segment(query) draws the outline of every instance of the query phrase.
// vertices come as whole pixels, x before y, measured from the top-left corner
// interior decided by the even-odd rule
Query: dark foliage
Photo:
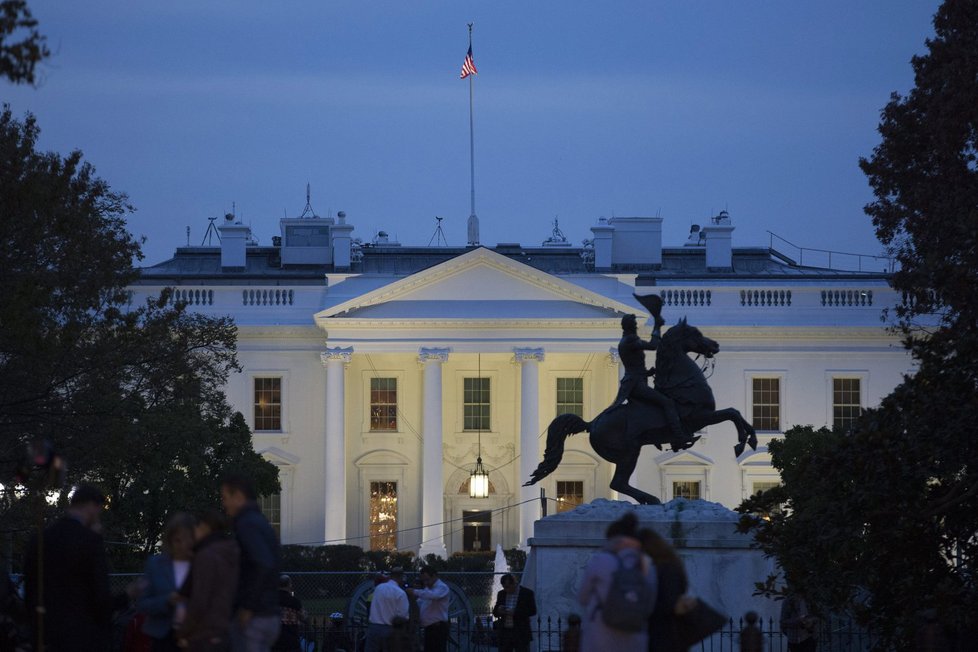
[[[978,367],[978,126],[978,1],[947,0],[934,16],[935,37],[927,41],[928,53],[914,58],[915,87],[905,98],[895,94],[883,111],[879,130],[883,140],[870,158],[860,161],[877,199],[866,207],[880,238],[901,263],[891,282],[903,297],[895,309],[898,327],[918,366],[876,409],[867,411],[851,433],[795,428],[770,446],[774,465],[782,472],[783,486],[750,498],[742,506],[742,529],[754,532],[761,547],[778,560],[788,580],[798,584],[826,611],[851,612],[879,634],[879,649],[912,649],[926,612],[935,614],[946,635],[962,644],[973,644],[978,623],[978,588],[975,583],[978,522]],[[773,577],[760,589],[776,591]],[[774,508],[783,502],[789,510],[783,515]]]
[[[0,5],[0,75],[15,83],[35,84],[36,78],[36,65],[51,55],[46,45],[46,38],[37,30],[38,22],[33,16],[25,0],[1,0]]]
[[[217,504],[216,478],[228,467],[252,473],[262,494],[278,490],[277,471],[253,451],[250,432],[242,416],[232,411],[222,391],[230,373],[236,371],[236,329],[230,318],[207,318],[172,303],[168,292],[144,305],[132,305],[127,287],[137,278],[131,262],[140,258],[140,244],[126,231],[124,217],[131,209],[124,195],[113,192],[76,150],[66,157],[36,151],[38,127],[30,115],[21,123],[5,107],[0,116],[0,482],[8,488],[28,442],[47,439],[68,462],[68,485],[82,480],[97,483],[107,492],[111,506],[104,517],[107,539],[127,542],[140,555],[157,544],[168,512]],[[30,525],[28,502],[9,490],[0,495],[0,515],[6,526],[18,530]]]

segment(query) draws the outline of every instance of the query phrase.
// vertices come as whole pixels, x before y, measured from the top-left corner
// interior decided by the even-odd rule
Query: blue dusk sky
[[[142,1],[122,0],[31,0],[31,6],[53,52],[38,88],[0,86],[15,113],[34,112],[42,129],[41,147],[65,153],[78,147],[116,190],[127,192],[138,211],[128,219],[132,232],[146,237],[146,264],[164,260],[187,239],[199,245],[209,218],[236,209],[264,245],[270,243],[282,215],[297,216],[304,207],[306,182],[312,185],[312,205],[320,215],[345,210],[357,236],[369,241],[382,228],[405,244],[427,244],[439,215],[451,245],[464,245],[469,204],[469,85],[458,76],[467,47],[467,22],[474,26],[476,205],[483,243],[512,242],[536,245],[548,236],[554,216],[571,242],[579,245],[599,216],[663,216],[665,245],[680,245],[690,229],[726,207],[734,220],[734,246],[767,245],[767,229],[801,246],[876,254],[882,250],[862,209],[872,195],[856,162],[876,145],[879,112],[893,92],[912,88],[910,60],[931,33],[936,0],[820,0],[816,2],[627,0],[615,2],[497,0],[426,2],[193,0]]]

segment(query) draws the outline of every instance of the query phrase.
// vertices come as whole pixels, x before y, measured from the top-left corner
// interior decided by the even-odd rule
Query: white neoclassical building
[[[227,395],[253,427],[255,449],[280,468],[282,493],[261,500],[285,543],[341,543],[439,554],[524,543],[541,511],[538,487],[521,487],[541,459],[548,424],[558,413],[575,412],[592,419],[614,398],[620,371],[615,351],[623,313],[649,317],[631,294],[661,294],[667,323],[685,317],[722,345],[710,382],[720,407],[737,407],[759,430],[759,449],[734,456],[735,430],[729,423],[709,427],[696,447],[679,453],[645,449],[632,483],[662,498],[699,497],[733,507],[751,493],[778,481],[765,445],[791,425],[845,423],[863,407],[875,405],[910,370],[911,360],[880,319],[881,309],[896,302],[884,272],[855,272],[802,266],[771,248],[733,248],[730,219],[721,215],[679,247],[662,247],[660,218],[611,218],[592,226],[593,241],[573,248],[557,234],[541,246],[407,247],[379,238],[367,246],[354,239],[344,214],[322,219],[307,211],[302,218],[281,219],[281,234],[270,247],[254,244],[248,227],[228,218],[220,228],[220,246],[180,247],[171,259],[144,269],[134,289],[138,301],[172,286],[176,299],[205,314],[233,316],[239,328],[239,357],[244,370],[229,380]],[[613,468],[593,453],[585,433],[569,438],[562,465],[541,483],[555,510],[614,493],[608,488]],[[489,498],[470,498],[469,477],[480,455],[490,478]]]

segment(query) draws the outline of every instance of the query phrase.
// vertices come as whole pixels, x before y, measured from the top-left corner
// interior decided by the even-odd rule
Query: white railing
[[[270,306],[293,305],[294,301],[294,291],[290,289],[273,288],[275,289],[246,289],[242,291],[242,305],[249,306]]]
[[[791,306],[792,298],[792,294],[791,290],[740,290],[740,305],[747,307],[768,307]]]
[[[699,289],[695,290],[681,289],[677,290],[667,289],[661,291],[660,295],[665,306],[679,306],[683,307],[694,306],[710,306],[712,301],[712,291]]]
[[[172,292],[170,300],[171,304],[183,303],[188,305],[197,306],[213,305],[214,299],[214,291],[209,289],[195,289],[171,288]]]
[[[854,290],[832,289],[831,290],[821,290],[821,305],[827,307],[852,307],[873,306],[873,290]]]

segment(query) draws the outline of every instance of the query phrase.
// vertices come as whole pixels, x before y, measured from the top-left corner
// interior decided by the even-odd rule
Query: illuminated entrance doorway
[[[489,549],[491,544],[491,520],[492,514],[490,510],[463,510],[463,551],[483,551]]]

